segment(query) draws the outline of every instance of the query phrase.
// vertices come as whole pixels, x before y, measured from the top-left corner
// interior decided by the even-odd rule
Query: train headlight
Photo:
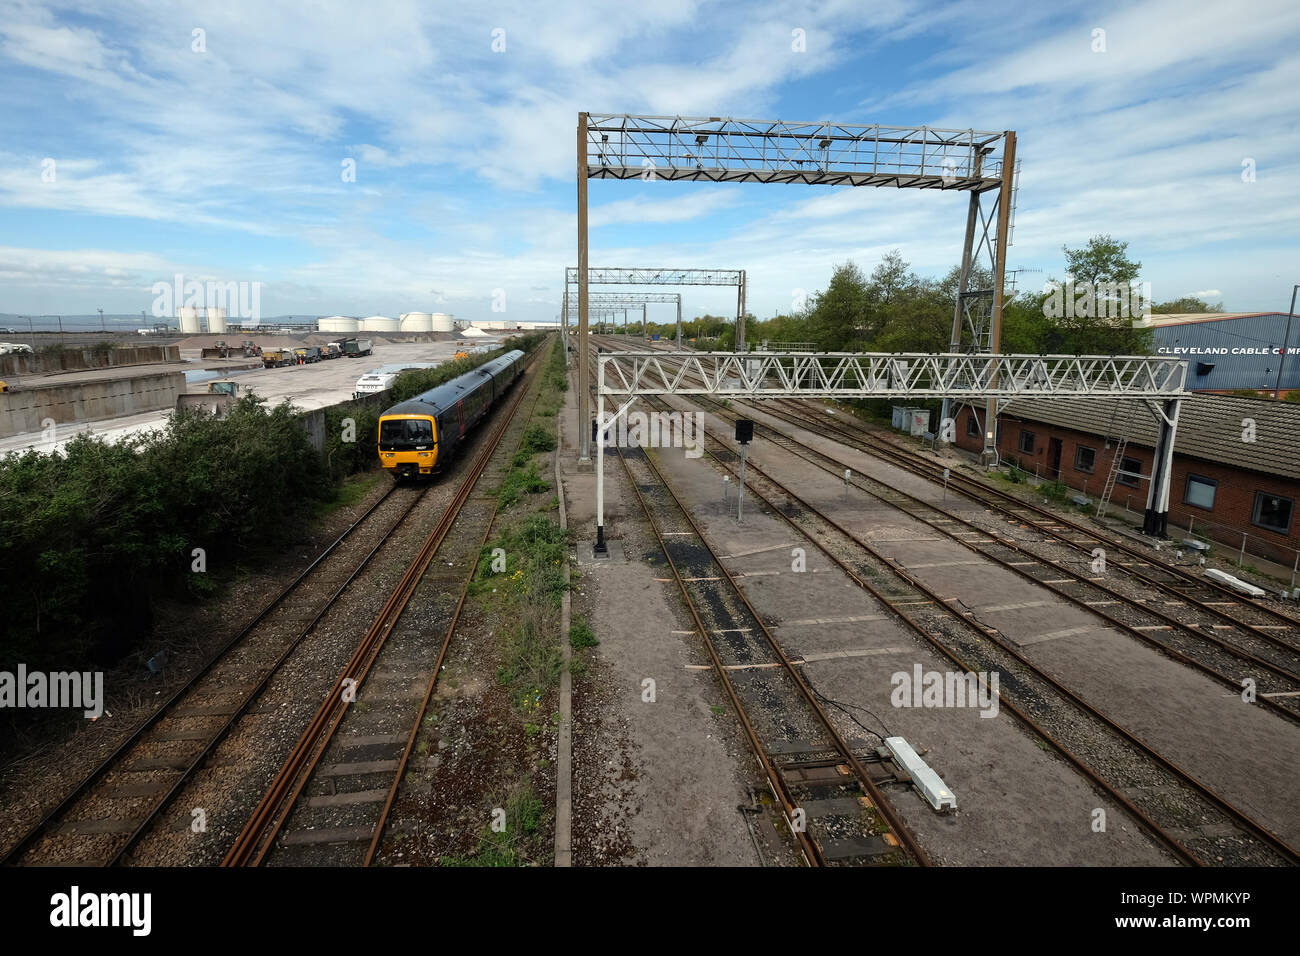
[[[386,458],[390,458],[390,459],[394,457],[394,453],[386,453],[385,456]]]

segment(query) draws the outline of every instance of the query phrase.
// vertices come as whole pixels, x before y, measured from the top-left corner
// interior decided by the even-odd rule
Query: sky
[[[1021,171],[1009,268],[1022,270],[1021,289],[1064,274],[1062,250],[1104,233],[1126,242],[1157,302],[1192,294],[1237,311],[1285,311],[1300,273],[1300,43],[1300,3],[1256,0],[1245,11],[1220,2],[1051,3],[757,0],[751,4],[657,0],[563,3],[302,3],[0,0],[0,313],[37,315],[152,312],[158,281],[258,283],[262,315],[396,315],[408,311],[449,312],[462,319],[555,320],[562,300],[564,267],[577,261],[575,130],[579,111],[1016,130]],[[748,310],[762,318],[790,310],[802,295],[825,287],[836,264],[851,260],[869,272],[894,248],[922,275],[940,276],[960,260],[967,195],[883,188],[591,180],[591,265],[746,269]],[[684,287],[683,314],[735,314],[735,290]],[[651,318],[669,319],[672,305],[651,305]]]

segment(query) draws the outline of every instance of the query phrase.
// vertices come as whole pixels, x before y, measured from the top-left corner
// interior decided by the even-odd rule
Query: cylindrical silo
[[[364,318],[360,322],[360,331],[367,332],[394,332],[398,331],[398,319],[377,315]]]
[[[433,328],[433,321],[429,313],[419,312],[408,312],[401,316],[399,327],[401,332],[424,333],[431,332]]]
[[[320,318],[318,326],[320,332],[354,334],[360,331],[358,319],[338,316]]]
[[[227,313],[225,307],[210,307],[206,310],[207,318],[208,332],[215,334],[224,334],[227,330],[226,315]]]
[[[444,313],[434,313],[431,315],[432,327],[432,331],[439,332],[449,332],[453,330],[453,315]]]
[[[197,334],[201,332],[201,328],[198,309],[195,307],[181,307],[178,311],[179,325],[181,333],[193,334]]]

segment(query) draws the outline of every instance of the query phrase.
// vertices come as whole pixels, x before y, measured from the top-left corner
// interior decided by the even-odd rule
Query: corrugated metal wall
[[[1153,329],[1157,353],[1188,361],[1188,389],[1202,391],[1224,391],[1236,389],[1274,389],[1282,355],[1241,353],[1243,349],[1270,350],[1281,346],[1287,323],[1287,313],[1273,313],[1216,321],[1197,322],[1159,327]],[[1300,389],[1300,353],[1286,356],[1281,388]],[[1300,350],[1300,316],[1292,323],[1289,350]],[[1223,350],[1219,353],[1171,352],[1175,349]],[[1201,373],[1206,364],[1214,367]]]

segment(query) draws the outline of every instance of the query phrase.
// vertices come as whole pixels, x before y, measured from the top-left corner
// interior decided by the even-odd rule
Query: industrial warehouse
[[[1188,389],[1200,392],[1256,391],[1280,397],[1281,392],[1300,389],[1300,360],[1289,356],[1300,350],[1300,322],[1293,321],[1288,313],[1203,313],[1152,315],[1147,320],[1152,328],[1157,354],[1188,359],[1191,372]]]
[[[0,73],[15,96],[1,209],[15,239],[0,255],[0,788],[0,898],[12,926],[242,944],[289,926],[299,947],[338,942],[342,902],[352,935],[437,907],[442,924],[498,913],[502,889],[556,911],[664,914],[632,881],[707,879],[701,905],[746,918],[769,871],[825,870],[905,939],[956,905],[1007,912],[1015,939],[1114,939],[1136,929],[1196,929],[1229,946],[1287,926],[1285,880],[1300,866],[1294,781],[1300,761],[1300,273],[1295,273],[1293,63],[1300,11],[1274,0],[1246,18],[1197,0],[1171,14],[1158,0],[1061,6],[689,4],[285,5],[82,9],[75,1],[0,15]]]

